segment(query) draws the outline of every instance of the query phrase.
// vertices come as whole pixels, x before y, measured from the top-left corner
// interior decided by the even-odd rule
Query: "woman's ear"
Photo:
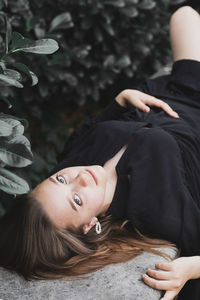
[[[93,217],[91,221],[88,223],[82,226],[84,227],[82,229],[84,234],[87,234],[91,228],[95,225],[96,225],[96,224],[98,220],[96,217]]]

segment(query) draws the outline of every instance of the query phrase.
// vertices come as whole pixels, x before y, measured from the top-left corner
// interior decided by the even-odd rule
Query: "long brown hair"
[[[36,279],[74,279],[99,269],[109,264],[113,263],[124,262],[134,258],[145,251],[165,256],[165,254],[155,249],[160,247],[173,246],[169,243],[161,240],[151,239],[144,236],[138,232],[133,225],[131,231],[127,227],[130,222],[126,221],[122,223],[113,219],[111,215],[103,215],[98,217],[102,227],[102,233],[97,235],[93,228],[85,235],[80,231],[74,231],[69,229],[61,230],[55,227],[43,209],[40,203],[30,193],[16,197],[14,206],[0,219],[0,266],[13,270],[23,277],[27,280]]]

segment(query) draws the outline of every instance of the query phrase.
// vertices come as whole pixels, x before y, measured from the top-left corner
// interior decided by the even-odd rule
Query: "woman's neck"
[[[121,148],[115,155],[104,164],[104,166],[103,166],[106,171],[108,180],[107,181],[105,197],[105,200],[103,208],[102,213],[105,213],[108,209],[113,199],[116,187],[117,181],[117,177],[116,166],[118,163],[121,157],[126,149],[128,145],[127,144]]]

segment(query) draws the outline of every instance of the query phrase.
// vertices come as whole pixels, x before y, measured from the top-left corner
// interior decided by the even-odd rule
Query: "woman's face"
[[[106,195],[107,177],[104,168],[98,165],[91,166],[81,166],[65,168],[54,174],[39,184],[32,191],[37,200],[39,201],[56,226],[63,228],[67,228],[67,226],[78,228],[82,227],[84,233],[86,234],[92,226],[94,226],[97,220],[96,216],[98,216],[102,211],[103,213],[108,202]]]

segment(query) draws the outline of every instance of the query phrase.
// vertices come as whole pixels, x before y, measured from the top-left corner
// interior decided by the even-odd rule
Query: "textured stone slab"
[[[147,253],[145,253],[128,262],[110,265],[93,273],[90,278],[67,282],[62,280],[40,281],[34,281],[28,282],[17,275],[10,272],[0,267],[0,299],[5,300],[13,300],[17,299],[24,300],[84,300],[143,300],[158,300],[161,296],[161,292],[153,289],[144,284],[140,276],[145,272],[147,268],[154,268],[155,263],[166,260],[159,256]],[[176,257],[176,252],[170,249],[165,249],[165,251],[173,257]]]

